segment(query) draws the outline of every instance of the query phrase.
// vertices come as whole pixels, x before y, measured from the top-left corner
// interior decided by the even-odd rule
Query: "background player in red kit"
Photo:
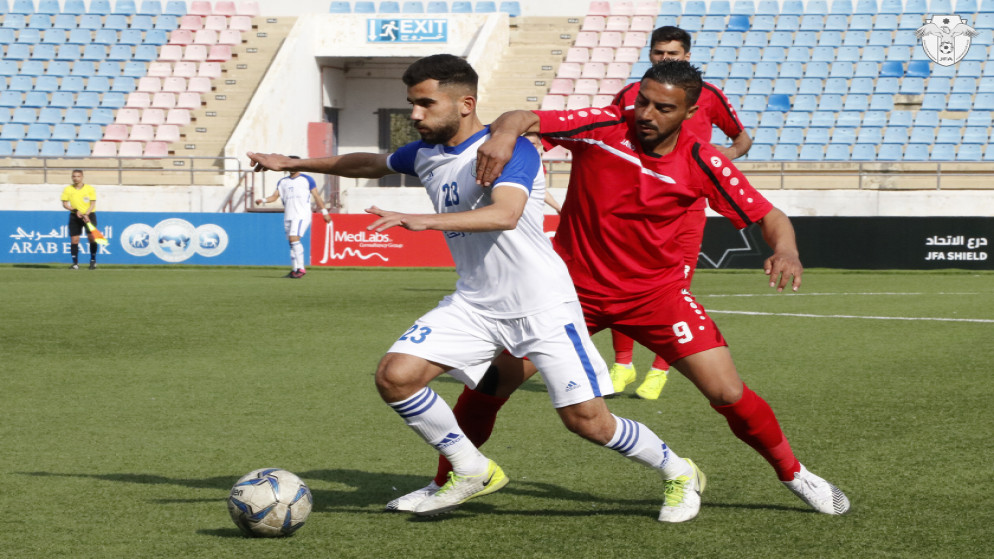
[[[686,61],[664,61],[650,68],[642,79],[632,118],[626,118],[616,106],[568,111],[516,111],[504,114],[491,125],[492,139],[478,150],[478,180],[487,185],[498,174],[520,134],[538,130],[546,140],[573,151],[572,171],[554,247],[567,264],[591,332],[615,327],[673,363],[708,399],[713,408],[725,417],[733,433],[767,459],[784,485],[819,513],[841,514],[849,510],[849,500],[840,489],[809,471],[797,460],[770,406],[741,381],[721,332],[689,292],[682,268],[683,253],[675,237],[686,209],[705,196],[713,209],[741,228],[756,222],[774,253],[763,264],[772,286],[800,288],[802,270],[790,220],[758,193],[722,153],[690,132],[681,131],[681,123],[693,114],[702,83],[699,71]],[[500,383],[484,394],[465,389],[454,411],[468,437],[488,438],[499,405],[535,368],[519,360],[507,367],[500,362]],[[390,504],[407,506],[426,492],[426,488],[404,496]],[[699,494],[701,488],[688,481],[684,494]]]
[[[712,84],[704,82],[695,113],[682,123],[682,130],[688,130],[704,141],[709,141],[712,133],[712,125],[717,126],[733,142],[729,147],[714,146],[729,159],[735,159],[746,154],[752,145],[752,141],[723,92]],[[687,212],[677,238],[684,251],[684,269],[689,286],[697,263],[706,222],[705,201],[702,197]],[[684,29],[672,26],[664,26],[656,29],[650,39],[649,62],[656,64],[663,60],[690,60],[691,37]],[[610,370],[613,386],[617,393],[623,392],[626,386],[636,380],[636,371],[633,364],[633,339],[616,330],[612,330],[612,340],[615,358]],[[657,399],[666,383],[669,365],[662,356],[656,355],[651,367],[642,383],[635,391],[638,396],[645,399]],[[632,113],[639,89],[640,81],[625,86],[615,97],[612,104],[622,108],[628,116]]]

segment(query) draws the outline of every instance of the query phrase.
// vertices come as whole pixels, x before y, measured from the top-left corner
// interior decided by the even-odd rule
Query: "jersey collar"
[[[484,128],[477,132],[461,143],[455,146],[442,146],[444,153],[449,154],[458,155],[460,154],[484,136],[490,133],[489,125],[485,125]]]

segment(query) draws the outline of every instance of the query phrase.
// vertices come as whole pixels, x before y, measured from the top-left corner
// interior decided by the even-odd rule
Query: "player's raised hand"
[[[477,154],[476,183],[485,186],[491,186],[498,177],[506,164],[511,159],[518,136],[497,133],[493,135],[479,147]]]
[[[246,152],[256,172],[266,170],[279,171],[286,170],[288,165],[295,161],[287,156],[279,154],[266,154]]]
[[[375,206],[372,206],[364,211],[380,217],[366,228],[372,231],[381,232],[395,226],[399,226],[412,231],[422,231],[427,229],[425,221],[423,216],[383,210]]]
[[[778,292],[782,292],[786,286],[790,281],[793,291],[798,291],[801,286],[803,267],[797,255],[795,254],[774,253],[771,257],[767,258],[764,263],[764,273],[769,277],[770,287],[776,287]]]

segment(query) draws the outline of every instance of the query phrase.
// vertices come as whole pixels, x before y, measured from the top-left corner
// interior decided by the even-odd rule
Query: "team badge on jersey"
[[[969,25],[959,15],[946,15],[942,16],[934,16],[924,25],[917,29],[916,36],[921,40],[924,51],[929,58],[938,64],[944,66],[950,66],[962,60],[971,46],[972,38],[978,35],[977,31]]]

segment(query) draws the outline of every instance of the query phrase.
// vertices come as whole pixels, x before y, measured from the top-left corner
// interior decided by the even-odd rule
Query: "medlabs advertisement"
[[[99,245],[98,262],[102,264],[182,264],[205,265],[283,265],[289,263],[288,248],[281,213],[262,214],[184,213],[173,214],[153,213],[108,212],[97,211],[98,227],[109,242],[105,245]],[[1,263],[67,263],[71,261],[67,211],[40,212],[22,212],[0,211],[0,235],[2,239]],[[80,262],[88,261],[89,243],[84,233],[80,240]]]

